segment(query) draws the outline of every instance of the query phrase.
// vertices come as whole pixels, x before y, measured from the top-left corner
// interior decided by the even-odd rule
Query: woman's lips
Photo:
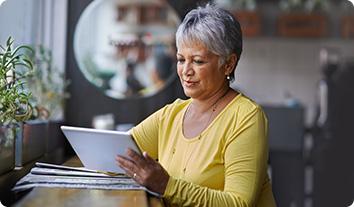
[[[190,81],[184,80],[183,82],[186,87],[191,87],[196,85],[197,83],[197,81]]]

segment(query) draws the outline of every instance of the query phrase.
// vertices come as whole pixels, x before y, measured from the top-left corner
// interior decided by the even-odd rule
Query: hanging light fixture
[[[0,7],[3,3],[7,0],[0,0]]]
[[[353,7],[354,5],[354,0],[347,0],[351,3],[352,3]]]

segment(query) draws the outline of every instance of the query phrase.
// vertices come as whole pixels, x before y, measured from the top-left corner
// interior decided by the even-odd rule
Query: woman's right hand
[[[164,193],[170,176],[162,166],[145,152],[141,155],[129,148],[126,153],[127,157],[119,155],[116,156],[116,160],[118,165],[125,170],[126,174],[133,178],[139,184],[146,187],[147,189],[160,194],[163,195]]]

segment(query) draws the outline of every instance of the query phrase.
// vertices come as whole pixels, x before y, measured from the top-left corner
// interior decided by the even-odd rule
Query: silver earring
[[[228,76],[227,74],[226,79],[229,80],[231,79],[229,74]]]

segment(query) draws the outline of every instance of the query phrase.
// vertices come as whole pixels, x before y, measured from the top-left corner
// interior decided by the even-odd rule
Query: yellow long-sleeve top
[[[231,101],[199,136],[189,139],[185,138],[182,131],[183,116],[191,100],[177,100],[173,103],[164,107],[133,128],[131,132],[136,142],[142,151],[146,151],[152,157],[159,160],[160,164],[166,169],[170,176],[163,198],[170,206],[197,206],[224,207],[230,206],[239,207],[253,206],[262,207],[276,207],[269,180],[266,172],[268,155],[267,120],[261,108],[255,103],[240,93]]]

